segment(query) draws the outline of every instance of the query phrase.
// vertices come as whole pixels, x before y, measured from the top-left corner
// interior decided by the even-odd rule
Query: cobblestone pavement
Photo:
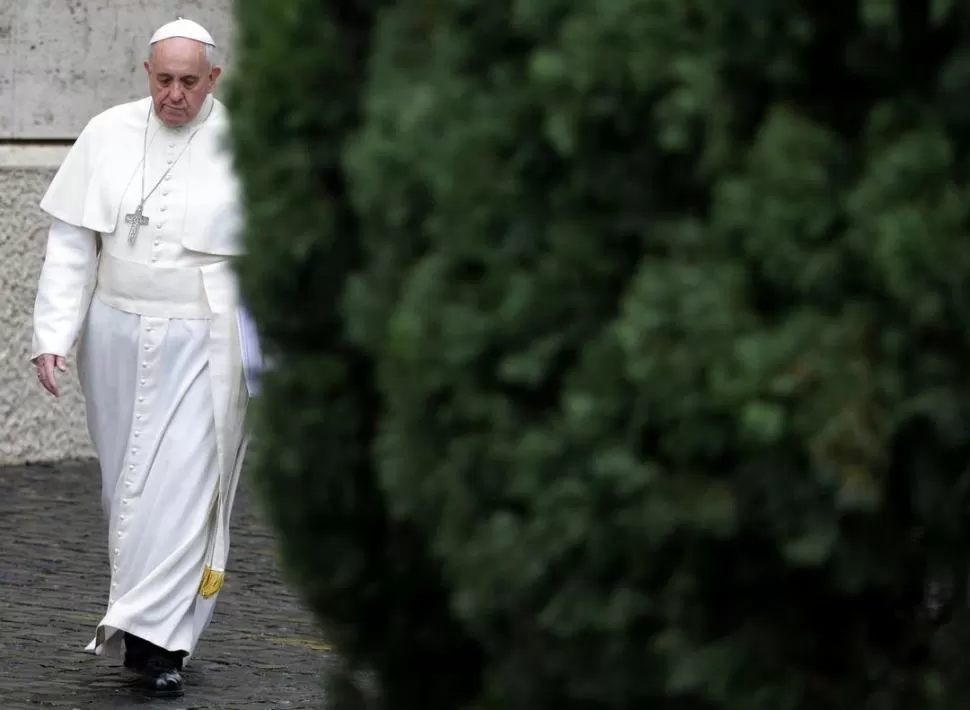
[[[43,707],[87,709],[246,710],[323,710],[321,674],[332,655],[320,639],[306,612],[280,582],[272,537],[256,515],[251,495],[243,485],[234,515],[230,570],[212,622],[185,672],[186,696],[173,700],[147,699],[131,686],[130,676],[114,663],[82,652],[104,610],[108,585],[106,545],[99,500],[99,474],[94,463],[67,463],[59,465],[0,469],[0,710]]]

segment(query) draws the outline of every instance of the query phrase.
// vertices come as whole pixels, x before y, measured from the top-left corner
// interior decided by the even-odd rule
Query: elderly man
[[[35,305],[33,361],[43,388],[58,396],[57,373],[65,371],[68,352],[77,339],[78,371],[85,400],[88,427],[102,470],[102,502],[109,524],[110,593],[106,612],[87,651],[124,659],[125,666],[139,672],[147,688],[162,695],[182,693],[181,669],[211,617],[228,558],[230,513],[247,438],[244,425],[248,396],[242,369],[237,288],[230,261],[241,252],[234,217],[240,213],[230,157],[223,152],[228,112],[211,94],[220,74],[211,35],[197,23],[181,19],[161,27],[151,39],[146,67],[151,97],[109,108],[87,124],[53,180],[40,206],[52,219]]]

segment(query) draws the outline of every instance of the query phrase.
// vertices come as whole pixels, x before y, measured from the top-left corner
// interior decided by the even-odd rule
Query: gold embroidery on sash
[[[199,589],[199,594],[206,599],[211,598],[221,590],[223,586],[226,573],[214,570],[210,567],[206,566]]]

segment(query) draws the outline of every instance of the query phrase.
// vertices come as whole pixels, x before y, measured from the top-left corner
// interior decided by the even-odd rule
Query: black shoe
[[[182,676],[178,664],[170,658],[162,656],[153,656],[145,664],[141,671],[142,687],[154,696],[163,697],[179,696],[183,694],[184,688]]]

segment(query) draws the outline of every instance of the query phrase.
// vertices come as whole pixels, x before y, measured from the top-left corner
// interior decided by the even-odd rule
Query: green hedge
[[[277,366],[258,405],[256,479],[277,528],[291,577],[347,659],[377,670],[389,710],[641,708],[763,710],[967,708],[961,628],[946,622],[965,594],[970,506],[970,258],[968,181],[970,6],[942,0],[810,2],[806,0],[440,0],[341,3],[322,0],[236,0],[240,34],[231,92],[233,143],[247,196],[249,254],[240,266],[244,289]]]

